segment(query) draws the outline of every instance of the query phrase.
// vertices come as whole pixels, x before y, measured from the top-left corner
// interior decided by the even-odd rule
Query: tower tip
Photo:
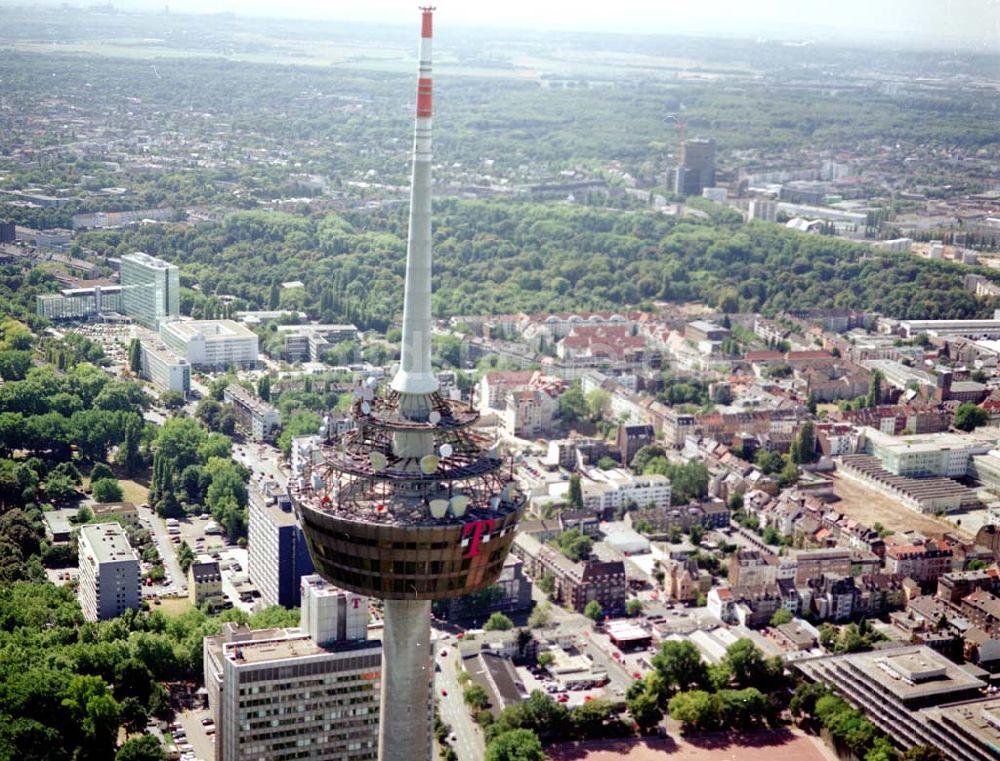
[[[421,36],[425,38],[432,38],[432,24],[433,12],[436,8],[433,6],[421,6],[420,9],[422,12],[422,31]]]

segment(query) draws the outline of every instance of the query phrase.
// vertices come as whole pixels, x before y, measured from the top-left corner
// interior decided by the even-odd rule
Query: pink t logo
[[[463,529],[462,539],[470,538],[468,550],[463,556],[463,558],[470,558],[478,555],[481,541],[483,534],[487,534],[493,530],[496,522],[492,519],[483,519],[472,523],[466,524]]]

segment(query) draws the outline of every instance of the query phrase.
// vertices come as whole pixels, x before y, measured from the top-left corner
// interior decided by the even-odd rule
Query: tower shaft
[[[432,753],[431,712],[432,699],[431,694],[433,656],[430,643],[431,600],[384,600],[383,661],[387,667],[383,671],[380,701],[379,761],[429,761]]]

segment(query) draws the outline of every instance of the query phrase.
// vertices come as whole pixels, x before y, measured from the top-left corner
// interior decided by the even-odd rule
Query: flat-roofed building
[[[122,302],[124,313],[146,327],[156,330],[162,322],[179,318],[180,314],[179,303],[180,288],[179,281],[179,270],[177,266],[142,252],[135,252],[121,257],[121,272]]]
[[[873,428],[864,428],[867,450],[881,461],[883,467],[892,474],[909,477],[923,477],[932,476],[952,478],[963,478],[969,473],[971,457],[978,455],[985,455],[1000,442],[1000,431],[984,429],[962,434],[948,433],[937,433],[910,435],[897,437],[886,434]]]
[[[224,391],[223,398],[225,403],[233,405],[238,427],[255,441],[265,441],[273,439],[281,423],[280,412],[270,404],[255,396],[240,385],[234,383],[227,386]]]
[[[141,603],[140,564],[137,556],[129,544],[123,527],[116,522],[108,522],[83,526],[79,534],[79,596],[84,617],[89,621],[107,620],[121,615],[125,610],[139,608]]]
[[[986,683],[927,646],[907,646],[871,652],[796,661],[795,666],[810,680],[827,682],[836,688],[848,701],[861,710],[901,748],[926,744],[941,748],[951,761],[980,761],[997,756],[985,753],[989,745],[981,745],[977,739],[963,747],[968,738],[953,743],[948,721],[963,720],[963,716],[945,715],[954,708],[948,705],[970,701],[964,705],[984,707],[996,702],[982,700]],[[969,735],[977,734],[973,728]]]
[[[140,520],[137,508],[133,502],[116,502],[114,503],[98,503],[91,506],[91,509],[96,519],[100,520],[109,519],[113,519],[126,526],[137,528],[140,526]]]
[[[36,314],[54,320],[86,319],[104,314],[123,313],[122,288],[116,284],[83,288],[64,288],[57,294],[41,294],[36,296]]]
[[[169,391],[176,391],[185,395],[190,394],[191,384],[191,365],[186,360],[169,350],[161,342],[150,339],[140,340],[140,376],[149,381],[162,390]]]
[[[373,761],[377,760],[382,647],[381,641],[367,639],[368,598],[334,588],[318,577],[311,577],[302,589],[301,627],[297,628],[254,630],[227,622],[220,636],[206,637],[203,644],[205,685],[216,726],[215,761],[289,761],[303,758],[331,761]]]
[[[227,368],[231,366],[249,367],[255,365],[258,359],[258,336],[246,327],[232,320],[216,320],[182,321],[178,320],[162,324],[159,331],[161,339],[167,347],[188,361],[192,366],[210,368]]]
[[[300,580],[314,570],[303,532],[286,491],[274,482],[252,479],[249,488],[248,513],[248,573],[266,605],[279,605],[292,608],[300,606]]]

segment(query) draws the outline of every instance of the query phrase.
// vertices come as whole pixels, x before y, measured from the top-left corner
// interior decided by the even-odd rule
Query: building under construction
[[[379,747],[380,761],[420,761],[431,758],[433,655],[430,642],[430,602],[462,596],[492,585],[500,575],[526,501],[513,484],[511,463],[493,441],[473,429],[479,414],[469,405],[442,397],[431,364],[431,231],[432,7],[422,9],[411,197],[400,368],[386,389],[370,378],[356,390],[352,409],[356,427],[340,437],[328,436],[321,462],[295,474],[289,487],[317,572],[338,587],[385,600]]]

